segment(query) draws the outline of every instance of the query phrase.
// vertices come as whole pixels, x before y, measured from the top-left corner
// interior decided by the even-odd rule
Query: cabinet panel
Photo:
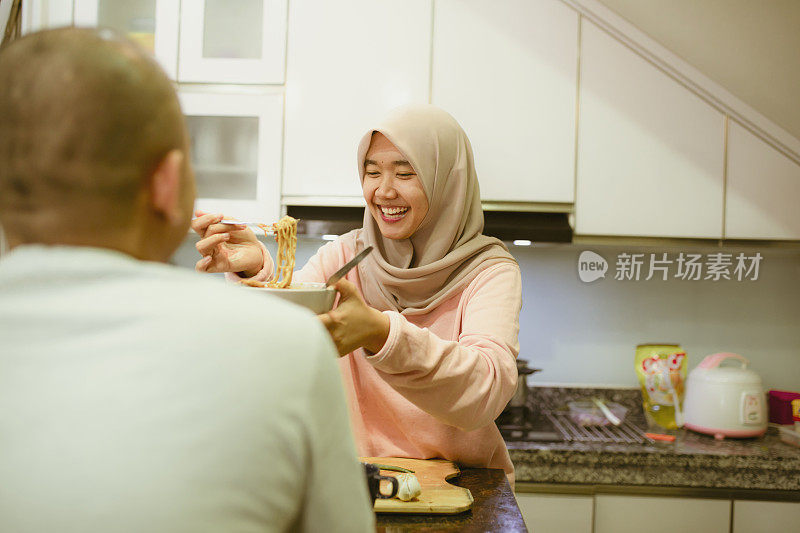
[[[41,0],[30,0],[21,2],[22,16],[22,29],[23,33],[28,33],[48,28],[52,28],[73,25],[74,19],[74,6],[72,1],[68,0],[55,1]],[[0,6],[0,12],[2,12],[6,23],[10,12],[10,5],[12,2],[6,1],[2,1],[3,6]],[[5,22],[1,28],[5,30]]]
[[[294,0],[290,4],[287,67],[283,195],[360,197],[361,192],[356,165],[357,144],[363,134],[389,109],[409,102],[428,103],[430,54],[431,0],[352,0],[344,3]]]
[[[159,62],[171,79],[176,79],[178,46],[178,31],[180,0],[134,0],[123,2],[115,0],[75,0],[74,9],[75,24],[79,26],[87,26],[110,27],[126,35],[154,53]]]
[[[554,495],[546,494],[517,493],[516,498],[527,527],[531,531],[537,533],[561,533],[565,532],[578,533],[591,533],[593,516],[593,496]]]
[[[761,140],[734,121],[730,121],[728,133],[728,161],[726,195],[726,237],[752,239],[800,239],[800,213],[797,208],[797,199],[800,195],[800,166]]]
[[[722,236],[724,116],[683,86],[590,22],[584,20],[582,24],[576,215],[576,233],[600,235],[718,238]]]
[[[192,161],[198,187],[197,209],[221,213],[238,218],[269,223],[278,219],[280,212],[280,159],[282,116],[282,96],[280,92],[260,94],[222,93],[201,93],[182,90],[180,96],[191,140]]]
[[[225,0],[182,0],[180,22],[180,57],[178,75],[181,82],[233,83],[242,84],[280,84],[284,82],[285,66],[287,0],[239,0],[235,4]]]
[[[482,0],[438,0],[435,4],[433,41],[432,102],[449,111],[463,126],[471,141],[483,199],[501,201],[574,202],[575,120],[578,32],[578,14],[563,3],[555,0],[505,0],[498,2],[486,2]]]
[[[800,503],[792,502],[747,501],[737,500],[732,503],[734,507],[733,518],[733,533],[783,533],[800,530]]]
[[[673,533],[687,531],[701,531],[705,533],[728,533],[730,528],[730,501],[726,500],[603,495],[595,495],[595,533]]]

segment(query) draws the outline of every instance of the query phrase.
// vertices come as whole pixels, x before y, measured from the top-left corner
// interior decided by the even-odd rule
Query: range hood
[[[527,240],[534,242],[551,242],[568,243],[572,241],[573,232],[569,222],[569,212],[564,212],[503,210],[484,206],[485,225],[484,233],[504,241]],[[287,214],[298,219],[298,234],[313,237],[342,234],[362,226],[364,207],[344,207],[287,205]]]

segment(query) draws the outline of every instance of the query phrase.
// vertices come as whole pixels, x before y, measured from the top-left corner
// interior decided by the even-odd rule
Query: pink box
[[[794,392],[770,390],[768,394],[769,398],[769,422],[784,425],[793,425],[791,401],[795,399],[800,399],[800,393]]]

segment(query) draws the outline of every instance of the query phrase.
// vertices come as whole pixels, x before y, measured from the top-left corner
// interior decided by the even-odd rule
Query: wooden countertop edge
[[[738,489],[636,485],[570,484],[548,483],[537,483],[521,481],[516,481],[515,493],[559,494],[566,495],[594,495],[598,494],[678,497],[716,499],[731,499],[800,502],[800,491],[784,490]]]

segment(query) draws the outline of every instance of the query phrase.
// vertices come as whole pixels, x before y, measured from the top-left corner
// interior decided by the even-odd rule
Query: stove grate
[[[645,435],[641,429],[626,420],[618,426],[581,426],[572,421],[567,413],[549,410],[543,410],[543,414],[550,420],[566,441],[575,442],[606,443],[636,443],[645,444],[655,442]]]

